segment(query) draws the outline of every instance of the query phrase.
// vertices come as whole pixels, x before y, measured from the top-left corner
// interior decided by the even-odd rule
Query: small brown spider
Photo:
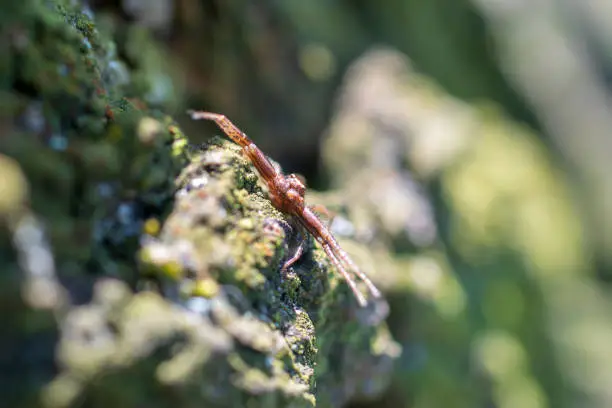
[[[304,198],[306,189],[304,184],[295,173],[286,176],[277,171],[261,150],[254,144],[250,138],[222,114],[200,111],[188,111],[193,120],[205,119],[214,121],[227,136],[241,147],[268,187],[271,202],[278,209],[284,213],[294,217],[315,239],[322,247],[326,254],[347,282],[361,307],[366,305],[366,300],[364,296],[358,289],[350,271],[359,277],[366,285],[373,297],[377,298],[382,295],[365,273],[361,271],[344,250],[340,246],[329,230],[316,215],[312,206],[306,206]],[[294,255],[283,264],[283,271],[298,260],[302,254],[301,245]]]

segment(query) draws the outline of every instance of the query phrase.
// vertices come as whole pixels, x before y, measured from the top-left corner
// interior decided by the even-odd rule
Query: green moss
[[[315,386],[315,364],[328,361],[345,340],[325,333],[348,331],[352,346],[367,354],[377,332],[344,317],[359,308],[319,250],[310,244],[300,263],[289,273],[279,271],[283,260],[292,253],[295,231],[290,220],[273,207],[257,174],[236,145],[219,137],[198,149],[188,147],[187,138],[172,117],[164,113],[175,105],[180,88],[167,88],[171,78],[161,53],[139,27],[118,28],[110,21],[91,16],[73,2],[27,0],[12,10],[11,48],[0,50],[11,69],[0,71],[1,112],[20,119],[1,123],[6,131],[0,141],[0,147],[10,163],[0,162],[13,176],[6,190],[10,192],[0,203],[0,220],[12,216],[28,190],[31,206],[17,216],[42,221],[46,227],[39,235],[49,239],[49,268],[60,277],[77,302],[63,308],[58,282],[47,282],[41,297],[7,297],[14,315],[36,324],[27,329],[27,334],[53,337],[35,357],[53,366],[38,384],[22,381],[29,373],[16,374],[14,393],[6,400],[12,407],[44,405],[51,408],[76,406],[177,406],[278,406],[313,407],[320,392]],[[15,231],[0,223],[1,265],[9,274],[2,291],[25,294],[21,276],[29,276],[24,264],[9,244]],[[24,328],[15,323],[16,335],[10,339],[20,344]],[[94,293],[91,299],[79,289],[85,286]],[[48,248],[44,241],[33,249]],[[130,293],[129,288],[137,288],[143,293]]]
[[[331,358],[335,347],[347,347],[360,351],[362,356],[368,355],[372,344],[386,344],[377,348],[380,358],[388,358],[389,342],[375,343],[382,332],[365,327],[351,319],[343,320],[341,316],[348,310],[358,308],[345,285],[321,250],[311,245],[294,270],[280,272],[281,260],[293,252],[288,243],[293,239],[281,225],[288,223],[286,217],[273,208],[252,166],[246,161],[233,143],[214,141],[191,156],[191,163],[176,180],[180,188],[174,210],[163,225],[157,241],[145,246],[166,255],[165,261],[182,262],[186,270],[208,281],[212,278],[221,285],[214,299],[237,298],[235,306],[274,324],[264,325],[239,313],[231,307],[223,306],[223,315],[213,315],[239,342],[260,353],[244,352],[232,357],[234,371],[240,371],[238,385],[250,392],[283,388],[287,394],[293,383],[307,386],[299,394],[299,400],[306,402],[315,394],[315,367]],[[183,253],[176,250],[176,242],[185,242]],[[257,181],[244,183],[245,179]],[[278,346],[286,341],[286,347]],[[172,291],[167,285],[165,292]],[[160,262],[149,258],[152,263]]]

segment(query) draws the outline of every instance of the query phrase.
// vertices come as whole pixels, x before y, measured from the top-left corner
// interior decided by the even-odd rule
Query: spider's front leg
[[[237,144],[242,147],[244,153],[252,163],[266,183],[274,183],[274,180],[279,174],[277,170],[264,154],[247,135],[224,115],[205,111],[195,111],[188,111],[192,119],[197,120],[201,119],[214,121],[221,130],[233,141]]]

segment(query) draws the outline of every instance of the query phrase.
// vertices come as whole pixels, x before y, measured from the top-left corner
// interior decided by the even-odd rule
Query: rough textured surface
[[[76,0],[0,1],[0,320],[0,402],[11,407],[257,406],[442,407],[610,407],[612,373],[609,252],[610,209],[606,207],[608,122],[606,111],[611,56],[604,4],[550,6],[552,1],[508,7],[509,2],[466,0],[364,2],[204,0],[122,1],[90,0],[94,11]],[[277,268],[301,238],[288,219],[269,205],[265,189],[235,146],[221,137],[193,149],[186,142],[210,140],[213,127],[182,114],[188,108],[217,110],[229,116],[288,170],[318,175],[308,183],[332,188],[325,193],[308,192],[307,201],[326,205],[336,215],[330,225],[342,245],[385,292],[386,300],[361,311],[312,239],[302,260],[284,275]],[[164,37],[172,53],[162,52],[145,25]],[[398,47],[363,53],[376,41]],[[319,131],[329,126],[317,162]],[[340,98],[332,110],[331,101],[341,78]]]
[[[155,221],[147,220],[153,227],[140,252],[140,264],[166,297],[213,322],[232,337],[237,349],[227,357],[237,386],[253,394],[274,395],[280,405],[291,403],[302,405],[314,402],[314,392],[321,406],[343,404],[357,394],[374,395],[382,390],[392,370],[392,361],[399,351],[383,323],[386,313],[386,303],[382,301],[363,310],[359,307],[322,252],[312,246],[295,267],[285,273],[280,272],[281,261],[292,254],[297,232],[291,222],[272,207],[253,169],[233,143],[216,139],[192,155],[191,163],[178,178],[178,191],[174,209],[158,232]],[[361,373],[354,373],[353,367],[360,367]]]
[[[361,310],[320,250],[310,241],[309,249],[295,268],[282,275],[278,269],[301,237],[271,205],[252,168],[234,144],[218,138],[199,148],[189,148],[180,128],[163,112],[172,108],[176,95],[159,85],[172,74],[164,71],[162,61],[139,28],[119,30],[101,20],[97,25],[92,12],[75,2],[26,0],[1,11],[11,15],[10,24],[2,24],[2,37],[10,47],[3,47],[2,108],[0,156],[2,198],[0,202],[1,312],[7,336],[3,336],[0,363],[0,398],[12,407],[131,406],[279,406],[339,406],[358,396],[374,396],[385,388],[400,350],[383,323],[388,309],[384,301]],[[121,49],[112,39],[121,38]]]

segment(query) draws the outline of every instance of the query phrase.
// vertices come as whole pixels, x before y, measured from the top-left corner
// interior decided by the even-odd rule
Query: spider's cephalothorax
[[[305,206],[305,200],[304,200],[306,188],[300,179],[295,174],[291,174],[288,176],[278,175],[273,179],[272,184],[268,183],[268,187],[270,192],[270,199],[276,208],[285,213],[291,214],[302,211]]]
[[[304,183],[296,174],[284,175],[276,169],[261,150],[252,142],[249,137],[223,115],[209,112],[197,111],[190,111],[191,119],[202,119],[213,120],[226,134],[229,138],[242,147],[245,154],[257,170],[260,176],[268,187],[271,202],[279,210],[295,218],[315,239],[321,246],[333,264],[346,281],[361,306],[366,306],[366,300],[364,296],[358,289],[351,272],[361,279],[366,285],[371,295],[377,298],[381,296],[380,292],[366,275],[357,266],[343,249],[339,245],[329,230],[316,215],[312,208],[306,205],[304,200],[306,188]],[[286,261],[282,269],[286,269],[298,260],[302,252],[300,251]]]

